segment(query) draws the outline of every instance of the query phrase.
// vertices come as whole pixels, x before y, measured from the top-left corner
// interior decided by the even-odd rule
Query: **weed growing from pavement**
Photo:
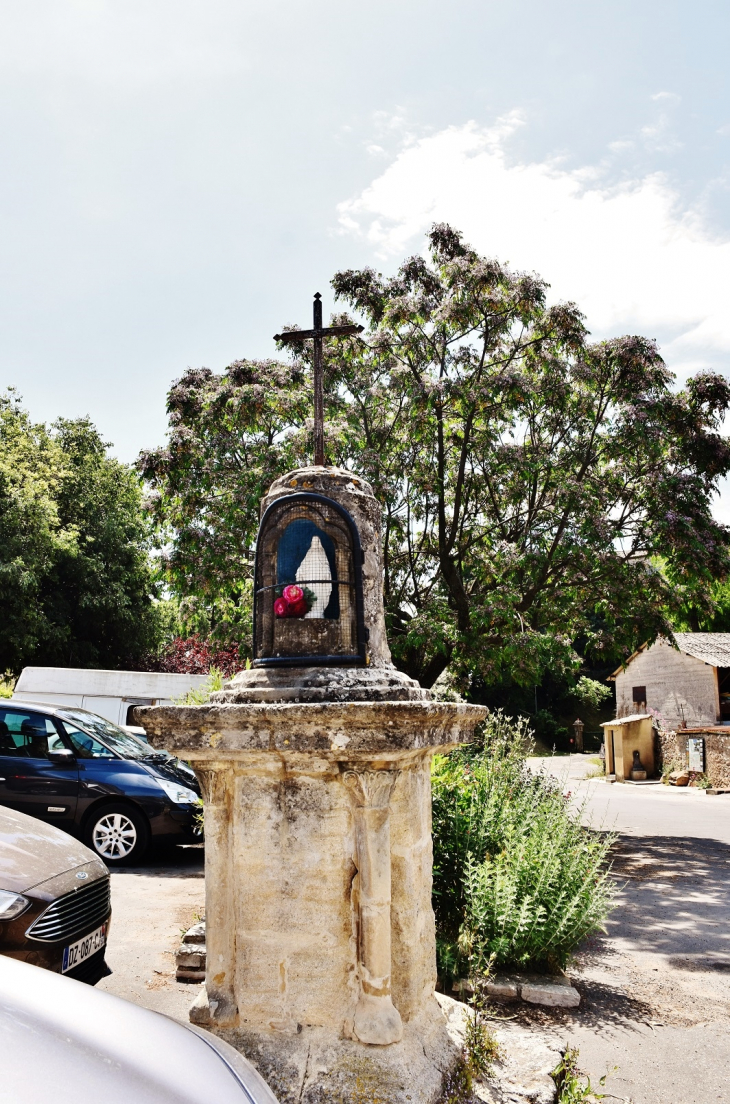
[[[441,1095],[437,1104],[469,1104],[473,1100],[472,1091],[473,1083],[472,1076],[466,1061],[462,1059],[457,1064],[455,1068],[444,1075]]]
[[[492,1071],[494,1062],[499,1060],[501,1056],[498,1042],[487,1021],[490,1016],[487,986],[491,977],[493,961],[489,960],[484,975],[471,980],[472,991],[465,1014],[464,1058],[469,1072],[474,1079],[482,1079],[488,1077]]]
[[[581,1104],[581,1102],[598,1101],[604,1099],[606,1095],[593,1088],[589,1078],[583,1081],[579,1072],[577,1062],[579,1052],[577,1048],[568,1047],[558,1066],[550,1073],[555,1082],[558,1093],[557,1104]],[[603,1089],[608,1075],[604,1075],[598,1082]]]

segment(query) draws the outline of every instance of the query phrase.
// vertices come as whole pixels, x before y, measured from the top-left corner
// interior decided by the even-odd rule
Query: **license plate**
[[[67,972],[80,964],[103,947],[106,942],[107,925],[105,924],[88,935],[65,948],[63,953],[62,974]]]

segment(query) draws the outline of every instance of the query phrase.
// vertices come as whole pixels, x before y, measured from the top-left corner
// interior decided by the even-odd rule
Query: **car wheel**
[[[86,824],[84,832],[84,842],[108,865],[116,865],[140,859],[147,847],[149,839],[149,830],[144,815],[128,805],[120,803],[112,805],[107,805],[92,813]]]

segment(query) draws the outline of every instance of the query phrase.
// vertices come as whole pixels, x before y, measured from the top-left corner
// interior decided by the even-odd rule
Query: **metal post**
[[[323,340],[321,335],[322,327],[322,306],[320,294],[316,293],[314,298],[313,309],[313,328],[316,333],[313,341],[314,363],[314,464],[320,466],[324,466],[324,415],[323,392]]]

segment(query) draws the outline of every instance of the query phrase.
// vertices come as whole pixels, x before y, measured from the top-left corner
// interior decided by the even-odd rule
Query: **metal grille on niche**
[[[267,509],[261,522],[256,552],[254,630],[254,664],[258,666],[365,663],[365,633],[363,620],[362,579],[362,555],[357,528],[349,513],[337,503],[321,495],[303,492],[278,499]]]

